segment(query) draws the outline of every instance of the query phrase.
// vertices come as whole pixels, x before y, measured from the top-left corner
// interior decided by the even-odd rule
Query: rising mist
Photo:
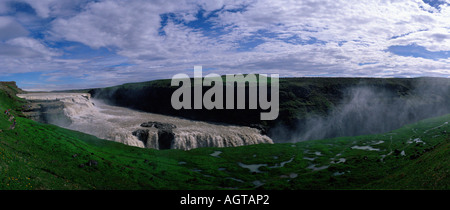
[[[295,129],[289,129],[284,126],[279,126],[271,130],[270,136],[278,142],[293,142],[318,139],[346,136],[381,133],[390,131],[401,127],[406,124],[413,123],[423,119],[442,115],[450,113],[450,84],[448,79],[442,78],[421,78],[413,81],[413,90],[404,92],[390,89],[387,87],[370,85],[363,83],[347,88],[343,92],[343,99],[331,109],[325,116],[314,114],[301,121],[299,121]]]

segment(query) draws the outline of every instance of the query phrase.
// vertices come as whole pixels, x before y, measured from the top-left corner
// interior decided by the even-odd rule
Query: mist
[[[448,79],[442,78],[418,78],[412,85],[413,89],[406,91],[393,90],[385,86],[378,86],[361,83],[357,85],[344,90],[342,100],[338,103],[324,116],[313,114],[298,122],[294,129],[289,129],[284,126],[278,126],[271,130],[270,135],[276,142],[293,142],[347,136],[382,133],[397,129],[407,124],[413,123],[426,118],[441,116],[450,113],[450,84]]]

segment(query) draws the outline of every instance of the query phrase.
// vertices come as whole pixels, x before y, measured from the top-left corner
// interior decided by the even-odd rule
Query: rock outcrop
[[[164,130],[171,129],[175,129],[176,127],[176,125],[169,123],[164,123],[152,121],[148,121],[150,122],[143,123],[139,126],[144,127],[154,127],[158,129],[162,129]]]
[[[147,147],[148,138],[149,136],[149,130],[147,129],[143,130],[145,129],[139,129],[134,131],[131,133],[139,139],[139,140],[143,142],[145,147]]]
[[[153,145],[154,148],[163,149],[170,149],[175,138],[175,135],[173,131],[176,127],[174,124],[168,123],[157,122],[153,121],[148,121],[150,122],[143,123],[139,126],[143,127],[152,128],[156,128],[157,130],[157,145]],[[143,129],[139,129],[134,131],[131,133],[139,139],[139,140],[143,142],[146,147],[147,147],[149,136],[149,130],[147,129],[145,130]]]
[[[171,149],[172,147],[173,142],[175,138],[175,135],[171,129],[159,129],[158,132],[158,138],[159,144],[158,146],[160,150],[165,149]]]

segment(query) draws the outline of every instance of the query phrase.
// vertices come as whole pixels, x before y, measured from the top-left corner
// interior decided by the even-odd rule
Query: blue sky
[[[326,1],[303,0],[299,1],[264,0],[254,1],[219,1],[197,0],[190,1],[104,0],[0,0],[0,81],[15,80],[20,87],[29,90],[56,90],[100,87],[165,78],[169,78],[178,73],[193,72],[193,65],[201,65],[211,73],[223,74],[234,73],[276,73],[283,77],[324,76],[349,77],[416,77],[423,76],[450,77],[450,0],[410,0],[350,1],[346,0]]]
[[[398,46],[394,45],[389,47],[387,51],[397,55],[404,56],[409,56],[417,58],[422,58],[436,60],[442,59],[446,59],[450,58],[450,51],[430,51],[425,48],[425,47],[413,44],[414,45]]]

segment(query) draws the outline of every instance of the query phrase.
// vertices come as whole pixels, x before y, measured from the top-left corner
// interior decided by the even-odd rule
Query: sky
[[[112,86],[132,82],[150,81],[156,79],[169,79],[177,73],[193,74],[193,65],[202,65],[204,76],[208,73],[226,74],[253,73],[278,74],[283,77],[450,77],[450,0],[294,0],[244,0],[218,1],[206,0],[184,1],[174,0],[0,0],[0,81],[16,81],[20,87],[26,90],[54,90],[77,89]]]

